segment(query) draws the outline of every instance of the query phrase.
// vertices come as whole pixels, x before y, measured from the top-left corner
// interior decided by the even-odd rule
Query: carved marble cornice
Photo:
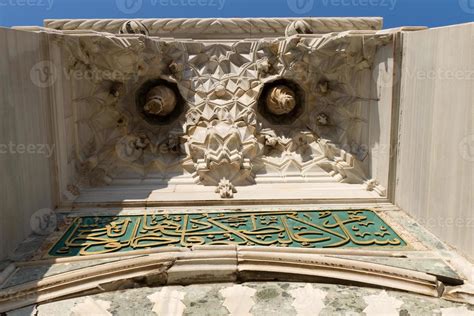
[[[383,19],[376,17],[370,17],[368,18],[209,18],[201,19],[197,18],[191,19],[186,18],[176,19],[135,19],[147,28],[151,36],[182,38],[246,38],[261,37],[284,36],[286,28],[292,23],[296,21],[303,21],[309,25],[313,33],[318,34],[355,30],[382,30]],[[59,30],[85,30],[114,33],[118,33],[123,24],[130,20],[124,19],[60,19],[56,20],[44,20],[44,27]]]

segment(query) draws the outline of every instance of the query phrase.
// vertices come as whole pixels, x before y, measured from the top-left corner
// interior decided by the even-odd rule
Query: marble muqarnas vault
[[[312,295],[319,308],[331,312],[324,289],[316,289],[314,283],[366,286],[403,292],[366,292],[387,300],[388,308],[418,313],[409,302],[419,295],[435,297],[438,308],[472,311],[473,291],[473,181],[473,68],[474,23],[441,28],[407,27],[383,30],[381,18],[251,18],[225,19],[46,20],[43,27],[18,27],[0,30],[2,143],[48,148],[48,154],[0,154],[0,165],[6,174],[1,180],[5,203],[0,212],[0,313],[39,304],[37,311],[49,314],[50,302],[65,299],[79,309],[99,308],[108,313],[111,307],[104,293],[139,286],[162,286],[162,291],[148,296],[158,314],[191,312],[194,305],[184,298],[194,296],[193,287],[181,288],[192,283],[253,282],[248,285],[213,285],[220,295],[215,307],[240,316],[273,306],[260,295],[269,281],[294,282],[277,290],[294,299],[287,314],[305,314],[304,295]],[[161,299],[173,300],[174,308],[158,306]],[[236,297],[244,298],[240,309],[233,303]],[[366,314],[379,307],[363,304]],[[452,79],[446,72],[463,73]]]
[[[211,186],[220,198],[228,199],[239,193],[239,187],[250,186],[252,191],[260,191],[259,185],[272,196],[279,184],[294,183],[293,187],[317,185],[324,191],[329,186],[338,191],[338,184],[357,184],[355,194],[370,196],[386,196],[388,161],[372,162],[365,144],[369,144],[389,135],[370,135],[369,122],[380,101],[374,90],[373,68],[380,50],[393,42],[393,35],[377,32],[380,20],[366,19],[336,25],[337,32],[313,35],[322,32],[308,20],[288,21],[284,36],[268,38],[230,38],[212,38],[213,25],[200,26],[201,32],[193,39],[168,38],[158,34],[159,28],[153,24],[134,21],[115,30],[120,34],[96,33],[69,35],[63,35],[51,40],[58,48],[57,55],[63,62],[53,68],[67,71],[60,74],[61,91],[68,90],[71,96],[70,104],[74,123],[70,128],[75,141],[66,144],[68,157],[65,169],[60,171],[64,181],[62,194],[69,199],[77,192],[99,192],[115,185],[139,187],[164,184],[188,186]],[[377,166],[383,174],[378,181],[373,171]],[[91,78],[84,78],[79,74],[89,74]],[[238,20],[230,26],[240,26]],[[114,20],[111,25],[120,26]],[[176,33],[170,30],[168,37]]]

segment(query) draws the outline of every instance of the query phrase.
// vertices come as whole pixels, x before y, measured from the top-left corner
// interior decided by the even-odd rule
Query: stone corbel
[[[238,192],[237,191],[233,184],[228,180],[226,178],[222,178],[219,183],[217,187],[215,192],[219,194],[221,198],[226,199],[232,198],[234,197],[234,193]]]

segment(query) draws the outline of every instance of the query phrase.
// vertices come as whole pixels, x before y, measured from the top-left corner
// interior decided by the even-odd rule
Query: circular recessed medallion
[[[296,104],[296,97],[295,92],[288,87],[284,85],[279,85],[271,88],[267,96],[266,101],[266,105],[268,110],[272,113],[276,115],[282,115],[290,113],[295,108]]]
[[[162,79],[154,79],[143,84],[136,93],[136,102],[139,113],[143,116],[145,120],[151,124],[156,124],[163,125],[171,123],[181,115],[185,102],[180,93],[176,84]]]

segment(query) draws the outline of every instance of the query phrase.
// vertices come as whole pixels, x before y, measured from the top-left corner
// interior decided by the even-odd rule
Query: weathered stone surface
[[[70,310],[90,299],[100,301],[111,302],[110,312],[114,315],[127,315],[131,313],[143,315],[162,315],[153,310],[153,306],[147,297],[165,291],[178,291],[182,294],[174,299],[182,308],[181,313],[173,313],[172,316],[185,315],[245,315],[230,313],[226,307],[230,304],[250,304],[250,315],[331,315],[348,314],[372,315],[370,311],[375,311],[375,304],[381,304],[373,297],[383,297],[388,302],[392,302],[390,306],[385,305],[384,312],[395,311],[397,315],[431,315],[435,313],[448,316],[456,312],[460,315],[471,315],[474,311],[473,307],[405,293],[326,284],[288,283],[277,282],[273,283],[259,283],[253,282],[240,285],[253,293],[250,300],[242,300],[239,296],[228,298],[219,293],[231,291],[237,285],[229,284],[208,284],[180,287],[135,289],[111,293],[100,294],[89,298],[78,298],[39,306],[37,315],[66,316],[72,315]],[[306,294],[315,292],[320,299],[314,301]],[[304,312],[298,308],[302,306],[300,302],[305,302]]]
[[[404,51],[404,60],[401,81],[401,103],[400,146],[396,195],[396,203],[419,220],[421,224],[466,255],[474,259],[474,244],[472,230],[474,223],[473,211],[474,205],[474,107],[474,73],[473,69],[474,59],[472,52],[474,51],[474,23],[410,33],[403,33]],[[420,52],[431,52],[422,59],[418,58]]]
[[[342,286],[293,282],[218,284],[149,288],[144,285],[275,280],[287,273],[292,281],[349,281],[416,292],[460,302],[472,302],[473,266],[442,242],[448,242],[471,255],[472,235],[467,234],[472,206],[472,110],[472,79],[451,78],[473,62],[470,52],[472,24],[431,30],[411,27],[380,31],[380,18],[267,18],[251,19],[49,20],[45,28],[24,27],[19,30],[0,30],[4,58],[0,68],[7,75],[1,104],[5,129],[0,151],[10,142],[40,144],[47,156],[43,161],[24,156],[0,155],[0,168],[6,171],[6,211],[0,212],[0,239],[12,242],[0,245],[0,260],[9,253],[15,262],[1,274],[1,288],[32,282],[16,289],[35,288],[53,298],[85,291],[118,290],[141,285],[141,290],[124,290],[29,307],[12,314],[60,315],[95,314],[208,314],[291,315],[357,313],[364,314],[473,314],[470,306],[398,292]],[[206,249],[192,246],[184,252],[171,248],[159,253],[147,248],[139,257],[127,258],[118,253],[88,261],[76,257],[66,262],[38,261],[71,219],[58,212],[45,219],[36,210],[56,206],[74,216],[83,213],[98,215],[157,212],[195,212],[205,214],[214,206],[225,205],[240,213],[247,205],[269,205],[266,211],[298,209],[304,205],[312,209],[374,209],[407,243],[410,251],[341,249],[294,249],[242,247]],[[10,290],[2,291],[1,305],[23,306]],[[41,235],[27,239],[14,254],[12,249],[31,229]],[[30,303],[47,300],[30,292],[25,298]],[[421,225],[397,209],[392,202],[420,219]],[[108,240],[104,246],[113,249],[120,245]],[[442,237],[442,241],[426,232],[423,226]],[[63,280],[71,281],[70,286],[60,287]],[[115,226],[109,234],[120,233]],[[109,268],[118,275],[108,276]],[[199,237],[188,241],[199,244]]]

